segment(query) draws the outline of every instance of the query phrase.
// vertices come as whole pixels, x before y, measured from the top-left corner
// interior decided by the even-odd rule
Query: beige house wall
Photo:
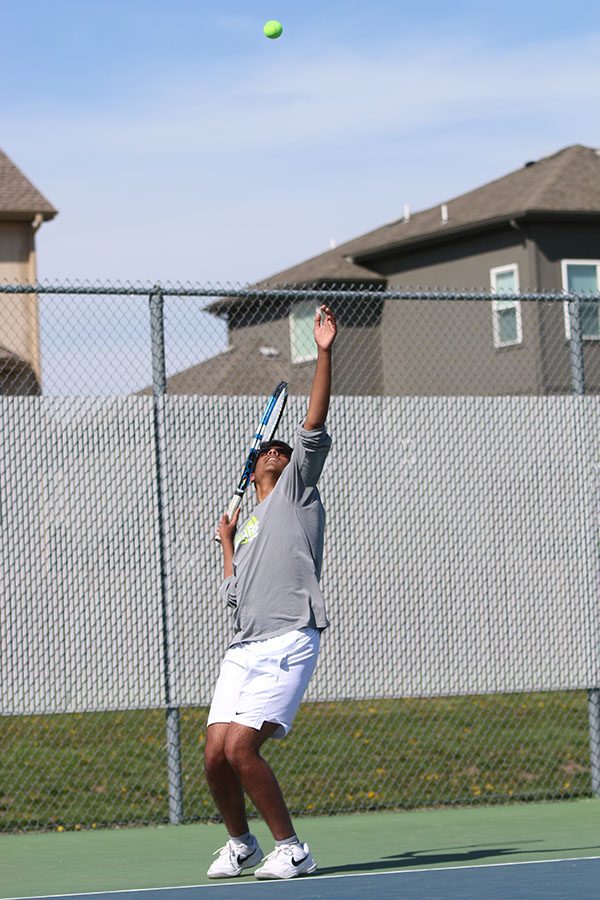
[[[0,343],[11,352],[30,364],[39,381],[41,377],[41,370],[38,299],[36,295],[0,295]],[[20,221],[0,221],[0,283],[36,283],[37,273],[33,223]]]

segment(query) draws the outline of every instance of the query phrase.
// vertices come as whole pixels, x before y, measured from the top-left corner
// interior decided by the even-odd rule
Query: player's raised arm
[[[304,429],[311,430],[321,427],[325,422],[328,410],[331,390],[331,374],[332,370],[331,357],[332,347],[337,331],[336,319],[331,309],[325,305],[321,305],[320,309],[316,312],[314,328],[314,337],[318,348],[316,368],[314,373],[307,415],[304,424]]]
[[[240,514],[240,506],[230,519],[227,513],[223,515],[220,521],[218,530],[219,542],[221,545],[223,552],[224,577],[227,578],[233,574],[234,539]]]

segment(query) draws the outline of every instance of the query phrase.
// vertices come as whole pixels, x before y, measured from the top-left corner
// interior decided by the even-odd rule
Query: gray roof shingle
[[[600,150],[574,144],[462,195],[411,215],[408,219],[401,218],[340,245],[336,248],[281,272],[260,283],[260,287],[321,281],[366,283],[384,280],[365,265],[369,259],[394,248],[399,250],[424,240],[436,240],[462,231],[532,214],[600,214]],[[447,206],[447,222],[442,222],[441,205]]]
[[[39,213],[47,220],[52,219],[58,212],[49,202],[33,185],[3,151],[0,150],[0,216],[15,218],[25,218],[32,217]]]

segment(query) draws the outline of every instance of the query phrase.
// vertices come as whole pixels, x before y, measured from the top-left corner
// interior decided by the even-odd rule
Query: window
[[[292,305],[290,315],[290,334],[292,363],[297,363],[315,360],[317,356],[317,349],[314,339],[314,326],[316,306],[314,301],[303,301]]]
[[[598,293],[600,280],[599,275],[600,261],[592,260],[562,260],[562,281],[563,289],[570,292],[587,293]],[[600,339],[600,305],[598,299],[587,302],[582,302],[580,308],[582,337],[586,339]],[[570,339],[571,334],[569,310],[570,303],[564,303],[565,328],[566,338]]]
[[[492,300],[493,333],[494,344],[498,348],[508,346],[519,345],[522,341],[521,302],[513,299],[499,300]],[[492,292],[497,294],[514,293],[519,292],[519,277],[518,268],[516,264],[507,266],[492,268],[490,274]]]

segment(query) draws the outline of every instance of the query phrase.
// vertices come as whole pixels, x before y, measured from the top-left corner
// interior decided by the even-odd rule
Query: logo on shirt
[[[240,545],[246,544],[254,540],[258,534],[259,526],[259,519],[253,514],[246,522],[242,531],[237,533],[234,541],[235,549]]]

